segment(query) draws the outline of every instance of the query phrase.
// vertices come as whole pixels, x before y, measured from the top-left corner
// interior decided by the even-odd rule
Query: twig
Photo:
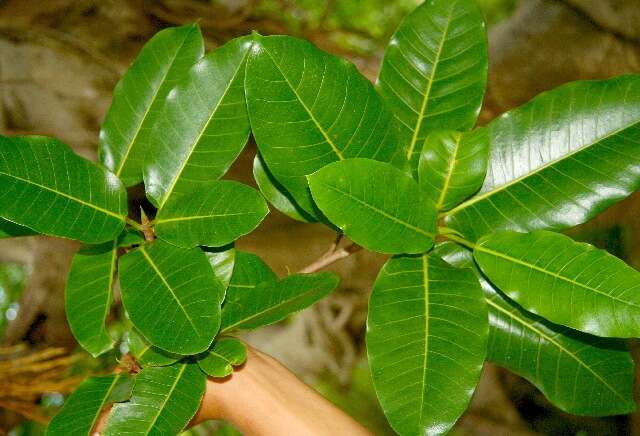
[[[300,273],[314,273],[338,261],[347,257],[356,252],[360,251],[362,247],[354,243],[349,244],[345,247],[339,249],[337,248],[338,240],[327,253],[312,263],[300,270]]]

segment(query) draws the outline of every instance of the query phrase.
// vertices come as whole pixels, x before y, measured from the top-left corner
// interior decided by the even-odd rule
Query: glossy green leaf
[[[400,435],[444,434],[451,428],[467,407],[479,378],[485,356],[488,332],[487,310],[479,282],[472,271],[454,268],[431,254],[414,257],[394,257],[386,263],[376,280],[370,300],[367,327],[367,350],[375,388],[382,407],[391,425]]]
[[[385,107],[369,81],[357,71],[354,65],[324,52],[306,41],[287,36],[258,37],[247,65],[246,87],[247,101],[253,134],[265,163],[280,184],[287,190],[306,213],[315,216],[313,204],[307,185],[306,177],[329,163],[351,157],[367,157],[382,161],[390,161],[400,154],[396,136],[398,128],[391,113]]]
[[[401,127],[400,140],[406,148],[407,158],[413,162],[413,168],[417,167],[421,145],[428,133],[438,129],[465,130],[473,127],[479,113],[485,90],[487,78],[487,47],[486,32],[481,11],[473,0],[432,0],[425,2],[404,19],[386,49],[377,86],[379,92],[394,113]]]
[[[141,245],[145,243],[144,235],[140,232],[136,230],[130,229],[125,229],[117,239],[117,246],[120,248],[129,248],[134,246]]]
[[[111,411],[103,435],[114,436],[129,435],[133,436],[160,435],[176,435],[185,427],[197,412],[205,390],[206,378],[196,364],[186,363],[179,363],[172,366],[145,368],[137,375],[132,397],[129,402],[116,404]]]
[[[331,293],[337,286],[339,282],[339,277],[333,273],[324,272],[315,274],[301,274],[291,275],[281,280],[263,282],[256,286],[242,287],[232,281],[227,293],[227,298],[223,310],[221,332],[228,332],[234,330],[248,330],[277,322],[291,314],[307,307]]]
[[[241,365],[246,361],[247,354],[245,345],[240,341],[234,338],[223,338],[215,342],[213,347],[205,354],[198,358],[198,364],[203,371],[208,375],[212,377],[225,377],[229,375],[233,372],[233,367]]]
[[[164,366],[171,365],[179,360],[184,356],[169,353],[152,345],[134,329],[131,329],[127,334],[127,343],[129,348],[129,352],[135,357],[136,361],[141,367],[154,366]]]
[[[269,171],[259,154],[254,157],[253,168],[253,172],[254,178],[260,190],[266,199],[279,211],[291,218],[298,221],[305,222],[311,222],[316,220],[303,211],[295,202],[291,196]]]
[[[81,249],[73,258],[65,290],[65,309],[69,325],[75,338],[81,346],[95,357],[113,348],[113,341],[106,329],[105,324],[109,313],[112,300],[112,290],[117,261],[117,240],[97,246],[88,246]]]
[[[126,186],[136,185],[142,181],[142,173],[144,154],[153,147],[152,139],[154,126],[161,114],[161,109],[170,90],[181,79],[204,53],[204,45],[201,33],[196,24],[166,29],[159,32],[146,43],[131,66],[116,86],[111,106],[107,113],[101,129],[99,146],[101,162],[118,176]]]
[[[389,164],[366,159],[349,159],[328,165],[309,177],[309,184],[315,202],[327,218],[355,242],[371,250],[386,253],[424,253],[432,246],[436,229],[436,214],[434,205],[421,191],[418,185],[410,176]]]
[[[129,399],[133,385],[133,379],[126,374],[113,374],[108,376],[87,378],[66,401],[61,411],[52,419],[47,428],[46,434],[50,436],[85,435],[89,436],[93,434],[92,430],[103,408],[113,402],[125,401]]]
[[[224,246],[249,233],[256,228],[269,212],[268,207],[262,195],[251,187],[235,181],[225,180],[219,180],[202,185],[192,193],[183,197],[180,202],[172,202],[160,211],[154,221],[155,231],[158,237],[173,244],[187,248],[200,245],[218,247]]]
[[[418,169],[419,181],[423,190],[436,206],[437,210],[445,210],[455,206],[479,190],[482,185],[486,172],[489,149],[489,139],[485,130],[480,129],[467,134],[449,131],[437,131],[428,135],[425,141],[420,155]]]
[[[542,94],[523,106],[501,116],[486,127],[490,136],[491,152],[486,180],[479,193],[448,212],[445,223],[473,240],[496,230],[530,231],[540,229],[562,229],[585,222],[615,202],[624,198],[640,188],[640,149],[637,138],[640,134],[640,76],[629,75],[603,81],[574,82]]]
[[[474,257],[485,275],[503,292],[527,310],[556,323],[599,336],[616,337],[640,337],[640,273],[613,256],[588,244],[575,242],[567,236],[547,231],[539,231],[527,234],[506,231],[488,235],[480,239],[474,249]]]
[[[30,229],[26,227],[18,225],[10,221],[0,218],[0,239],[29,236],[37,235],[37,233]]]
[[[246,144],[250,132],[243,87],[246,59],[252,44],[251,36],[232,40],[207,55],[197,63],[169,94],[149,139],[153,146],[145,158],[144,178],[145,186],[151,200],[160,210],[172,198],[191,193],[195,189],[224,175]]]
[[[220,325],[220,304],[224,295],[224,287],[217,279],[204,253],[199,248],[183,249],[158,240],[151,245],[141,247],[122,256],[119,262],[119,269],[122,299],[123,304],[136,328],[152,344],[170,353],[183,354],[197,354],[208,349]]]
[[[244,292],[251,293],[254,288],[261,283],[268,282],[272,283],[277,281],[278,277],[264,261],[259,256],[248,252],[236,251],[236,259],[232,276],[230,281],[228,293],[225,304],[232,302],[235,298],[236,294],[240,295]]]
[[[55,139],[35,136],[25,137],[0,137],[0,216],[15,223],[26,226],[39,233],[79,240],[90,245],[115,239],[124,227],[127,210],[127,195],[120,181],[113,175],[77,155],[66,145]]]
[[[232,247],[230,248],[214,251],[216,249],[211,249],[211,251],[205,251],[205,254],[209,262],[213,269],[214,273],[218,279],[223,285],[225,289],[229,286],[234,269],[236,254],[236,250]]]
[[[627,414],[635,409],[632,391],[634,375],[634,364],[624,342],[617,339],[605,339],[578,332],[549,322],[524,310],[497,290],[475,269],[484,290],[489,312],[489,331],[488,360],[525,378],[537,387],[555,405],[566,412],[574,414],[600,416]],[[452,243],[444,243],[434,249],[449,262],[457,266],[474,266],[471,252]]]

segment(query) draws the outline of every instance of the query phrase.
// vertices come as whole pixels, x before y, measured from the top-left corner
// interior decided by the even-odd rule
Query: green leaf
[[[224,338],[215,342],[211,350],[202,356],[198,358],[198,364],[204,373],[212,377],[225,377],[229,375],[233,372],[233,367],[241,365],[246,361],[247,355],[245,345],[240,341],[234,338]]]
[[[304,212],[296,203],[288,192],[279,183],[266,167],[260,155],[256,154],[253,164],[253,172],[254,178],[260,190],[266,199],[279,211],[291,218],[298,221],[305,222],[312,222],[316,219]]]
[[[256,37],[256,43],[247,64],[246,91],[252,130],[262,156],[271,173],[307,214],[316,217],[305,177],[329,163],[351,157],[367,157],[382,161],[390,161],[400,154],[396,139],[397,125],[368,80],[358,72],[354,65],[320,50],[309,42],[287,36]]]
[[[218,48],[199,61],[169,94],[156,123],[148,138],[153,145],[145,159],[144,180],[147,193],[154,204],[160,209],[172,198],[191,193],[195,189],[224,175],[246,144],[250,132],[243,86],[247,55],[252,45],[251,37],[241,37],[233,40]]]
[[[155,231],[158,237],[173,244],[187,248],[200,245],[218,247],[226,245],[255,229],[269,212],[268,207],[262,195],[251,187],[238,182],[227,180],[218,180],[203,185],[191,194],[183,197],[180,202],[172,202],[160,211],[154,221]]]
[[[383,409],[392,426],[398,433],[410,435],[427,434],[444,434],[451,428],[467,407],[479,378],[485,356],[488,332],[487,310],[479,283],[472,271],[454,268],[431,254],[415,257],[394,257],[386,263],[376,280],[370,300],[367,327],[367,350],[375,388]]]
[[[640,134],[640,76],[629,75],[603,81],[574,82],[542,94],[523,106],[501,116],[486,127],[491,143],[491,152],[486,180],[479,193],[448,212],[446,218],[447,226],[457,230],[472,240],[497,230],[530,231],[540,229],[556,230],[571,227],[586,221],[606,208],[640,188],[640,150],[637,139]]]
[[[634,373],[634,364],[624,342],[616,339],[605,339],[585,334],[547,321],[522,309],[494,288],[476,269],[470,252],[452,243],[444,243],[434,249],[449,262],[462,267],[473,266],[483,287],[489,310],[489,333],[488,360],[525,378],[537,387],[554,404],[565,412],[580,415],[602,416],[626,414],[635,410],[632,392]]]
[[[421,191],[418,185],[410,176],[389,164],[379,162],[368,159],[350,159],[327,165],[309,177],[309,185],[315,201],[320,209],[330,221],[338,227],[353,241],[371,250],[386,253],[424,253],[432,246],[436,229],[436,213],[433,204]]]
[[[119,262],[119,267],[122,301],[134,325],[145,338],[154,345],[171,353],[187,355],[196,354],[207,350],[211,344],[220,324],[220,305],[224,295],[224,287],[217,279],[204,253],[199,248],[183,249],[158,240],[151,245],[141,247],[122,256]]]
[[[433,0],[425,2],[404,19],[386,49],[377,86],[379,92],[400,122],[400,141],[406,148],[407,158],[413,162],[413,168],[417,167],[420,148],[428,133],[438,129],[465,130],[473,127],[479,113],[486,86],[488,65],[486,32],[481,11],[473,0]]]
[[[112,290],[117,261],[117,240],[97,246],[85,246],[73,258],[65,290],[65,309],[70,327],[74,336],[81,346],[95,357],[113,348],[113,341],[106,329],[105,324],[109,313],[112,300]]]
[[[129,352],[135,357],[136,361],[141,367],[154,366],[165,366],[173,364],[182,358],[182,356],[166,352],[152,345],[137,332],[136,329],[131,329],[127,334],[127,343],[129,347]]]
[[[465,134],[449,131],[437,131],[428,135],[424,143],[419,159],[418,172],[420,184],[423,190],[436,206],[437,210],[445,210],[455,206],[480,189],[486,173],[489,147],[489,139],[485,130],[480,129],[470,133]]]
[[[613,256],[588,244],[575,242],[567,236],[547,231],[539,231],[527,234],[505,231],[486,236],[479,240],[474,249],[474,258],[490,281],[508,296],[527,310],[543,317],[552,322],[599,336],[614,337],[640,337],[640,273]]]
[[[206,249],[205,254],[209,262],[213,269],[214,273],[226,290],[229,285],[234,269],[236,254],[236,250],[231,245],[231,248],[223,249],[224,250]]]
[[[240,287],[232,281],[227,293],[227,298],[223,310],[221,332],[228,332],[234,330],[248,330],[274,323],[283,319],[292,313],[302,310],[331,293],[338,285],[339,277],[331,273],[324,272],[315,274],[301,274],[291,275],[282,280],[261,282],[258,286]]]
[[[196,364],[180,363],[172,366],[144,368],[137,376],[132,396],[130,402],[116,404],[111,411],[104,432],[104,436],[119,436],[124,434],[129,435],[143,436],[151,434],[160,435],[176,435],[186,426],[196,413],[205,391],[206,378]]]
[[[229,287],[225,301],[225,305],[232,303],[236,296],[243,298],[243,293],[247,293],[248,297],[257,285],[267,282],[272,283],[276,282],[278,278],[268,265],[258,256],[252,253],[247,252],[237,251],[235,264]]]
[[[145,243],[144,235],[140,232],[136,230],[130,229],[125,229],[117,239],[117,246],[120,248],[129,248],[134,246],[141,245]]]
[[[146,43],[133,63],[115,88],[112,103],[101,128],[99,148],[101,162],[118,176],[126,186],[136,185],[142,181],[143,158],[146,152],[152,148],[152,131],[160,116],[162,107],[169,92],[179,80],[183,78],[196,61],[201,58],[204,52],[204,45],[199,28],[194,24],[166,29],[159,32]]]
[[[46,434],[50,436],[79,435],[93,435],[92,430],[103,408],[113,402],[125,401],[129,399],[133,385],[133,379],[126,374],[113,374],[108,376],[87,378],[66,401],[63,408],[49,423]]]
[[[39,233],[79,240],[88,244],[96,244],[115,239],[124,227],[127,210],[127,195],[120,181],[113,175],[77,155],[66,145],[55,139],[35,136],[21,137],[0,137],[0,216],[15,223],[25,226]]]
[[[26,227],[18,225],[10,221],[0,218],[0,239],[9,238],[28,236],[32,236],[37,234],[37,233]]]

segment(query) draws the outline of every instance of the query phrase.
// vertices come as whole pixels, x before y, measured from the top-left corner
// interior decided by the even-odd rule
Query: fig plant
[[[0,137],[0,234],[4,237],[43,234],[78,240],[85,244],[73,260],[64,298],[70,326],[79,344],[96,357],[115,346],[106,326],[113,303],[112,288],[119,279],[119,297],[131,323],[126,346],[135,363],[133,371],[86,379],[47,428],[51,435],[90,434],[100,413],[111,404],[103,434],[177,434],[195,414],[204,391],[206,376],[225,377],[246,359],[244,344],[228,334],[274,323],[328,295],[338,284],[337,276],[316,270],[361,248],[392,255],[378,275],[370,298],[367,331],[367,351],[376,392],[390,424],[400,435],[445,434],[467,408],[485,360],[500,365],[529,380],[556,406],[572,414],[600,416],[627,413],[635,409],[632,393],[634,366],[623,338],[640,337],[640,274],[614,256],[557,232],[584,222],[636,190],[640,184],[640,76],[629,75],[602,81],[576,81],[540,95],[482,127],[475,127],[487,83],[487,38],[481,12],[472,0],[427,0],[405,19],[389,43],[375,87],[350,63],[322,51],[308,42],[288,36],[245,35],[205,55],[199,29],[193,25],[163,30],[147,43],[118,85],[100,133],[100,164],[85,161],[56,139],[37,137]],[[257,255],[234,250],[233,242],[256,228],[269,212],[267,202],[296,221],[325,223],[354,242],[299,273],[279,279]],[[260,192],[238,182],[222,179],[252,135],[259,149],[252,170]],[[128,201],[127,188],[143,184],[149,203]]]

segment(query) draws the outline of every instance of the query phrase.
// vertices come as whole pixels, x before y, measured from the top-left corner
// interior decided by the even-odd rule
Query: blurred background
[[[210,50],[234,37],[256,30],[263,34],[285,33],[307,38],[325,50],[349,58],[369,78],[375,81],[384,47],[403,16],[419,4],[419,0],[0,0],[0,134],[41,134],[59,137],[85,157],[96,158],[99,125],[110,103],[112,89],[144,42],[163,27],[199,22]],[[72,338],[64,316],[63,291],[70,260],[78,245],[68,241],[34,237],[0,241],[0,435],[38,435],[69,394],[85,375],[109,372],[125,349],[116,350],[96,360],[78,349]],[[476,0],[485,12],[489,33],[490,63],[489,86],[481,119],[482,123],[546,90],[571,80],[600,78],[640,71],[640,0]],[[244,338],[253,345],[277,357],[310,384],[378,435],[392,434],[377,404],[366,365],[364,337],[368,292],[384,257],[360,252],[331,268],[343,277],[341,288],[328,299],[280,324],[257,331]],[[453,431],[460,435],[530,435],[535,434],[640,435],[640,414],[599,419],[570,416],[552,407],[531,384],[487,363],[472,405]],[[334,240],[331,231],[319,225],[302,225],[273,212],[256,233],[239,241],[236,247],[260,254],[280,275],[297,270],[322,254]],[[640,195],[635,195],[586,224],[569,232],[574,238],[589,241],[640,268]],[[228,176],[251,184],[251,163],[256,149],[251,143]],[[188,432],[195,435],[236,434],[231,427],[211,422]],[[117,311],[110,320],[113,336],[120,337],[126,325]]]

